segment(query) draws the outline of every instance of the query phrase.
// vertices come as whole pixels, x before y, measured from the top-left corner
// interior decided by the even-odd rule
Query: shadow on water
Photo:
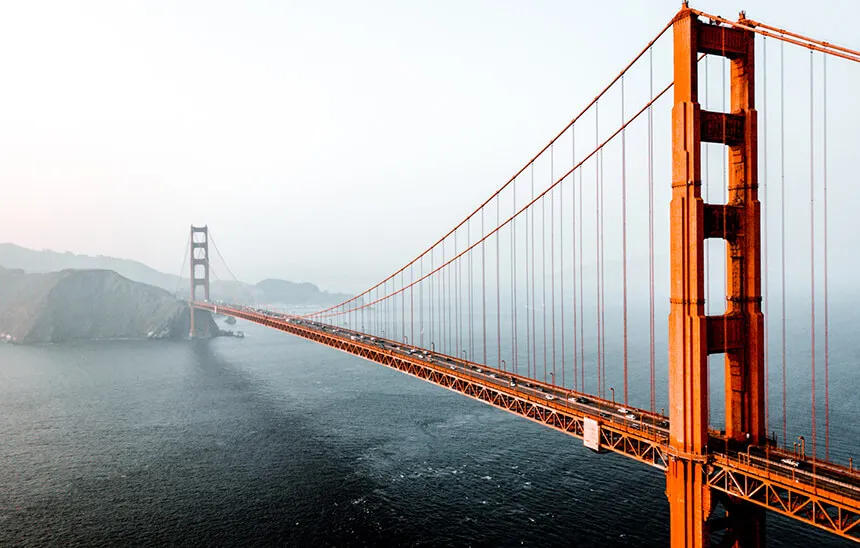
[[[594,455],[577,440],[404,375],[306,342],[262,331],[252,347],[223,340],[152,344],[130,343],[68,345],[51,351],[20,349],[2,355],[21,363],[13,378],[0,368],[0,412],[9,417],[0,427],[0,544],[35,546],[145,545],[436,546],[662,546],[668,542],[668,515],[663,473],[614,455]],[[843,546],[837,538],[768,514],[769,542],[775,546]]]
[[[211,341],[195,341],[192,347],[194,362],[186,390],[195,403],[185,419],[186,427],[195,432],[162,456],[160,482],[166,485],[186,485],[194,491],[181,498],[196,503],[172,510],[184,518],[171,518],[176,527],[169,534],[163,529],[153,531],[153,542],[169,541],[185,544],[234,545],[238,543],[304,545],[379,545],[391,538],[390,532],[384,532],[376,517],[355,502],[378,486],[356,467],[356,456],[345,447],[327,443],[312,417],[294,408],[261,380],[234,366],[214,351]],[[188,529],[188,523],[200,523],[202,527]]]
[[[232,546],[239,544],[270,545],[379,545],[392,537],[362,505],[352,504],[377,487],[355,467],[356,457],[326,443],[312,427],[312,418],[293,411],[250,375],[239,370],[213,352],[210,341],[192,342],[193,361],[185,377],[172,380],[166,391],[152,389],[142,395],[128,396],[128,405],[115,401],[111,427],[98,423],[70,425],[68,454],[49,457],[60,475],[69,475],[66,484],[39,489],[22,486],[12,505],[0,504],[0,545],[48,546],[185,545]],[[135,406],[134,397],[143,398],[143,407]],[[126,409],[137,409],[133,416],[124,415]]]

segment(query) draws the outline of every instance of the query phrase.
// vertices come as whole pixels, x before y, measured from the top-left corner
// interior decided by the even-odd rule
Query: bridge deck
[[[229,315],[289,333],[370,360],[454,391],[576,437],[584,438],[586,418],[599,424],[599,450],[613,451],[660,469],[665,469],[670,458],[668,419],[658,414],[628,406],[625,413],[617,403],[451,356],[342,328],[338,328],[291,316],[243,306],[195,302],[193,307]],[[797,467],[786,463],[784,459],[799,460],[794,454],[771,447],[754,447],[742,452],[732,450],[723,440],[713,436],[708,457],[708,484],[712,489],[740,498],[850,539],[860,542],[860,473],[830,462],[801,460]]]

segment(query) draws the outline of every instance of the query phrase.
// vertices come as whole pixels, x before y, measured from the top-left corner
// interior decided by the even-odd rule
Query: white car
[[[551,394],[546,394],[545,397],[548,400],[554,400],[555,398],[555,396]]]
[[[780,462],[784,464],[793,468],[799,468],[799,462],[790,458],[782,458]]]

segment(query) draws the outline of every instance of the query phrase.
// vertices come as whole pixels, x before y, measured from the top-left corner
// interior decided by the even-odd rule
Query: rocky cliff
[[[8,270],[0,268],[0,338],[20,344],[55,342],[86,339],[156,338],[178,338],[187,336],[189,329],[188,306],[163,289],[132,281],[110,270],[73,270],[36,274],[27,274],[20,270]],[[209,312],[197,310],[195,318],[200,336],[217,336],[220,332]]]

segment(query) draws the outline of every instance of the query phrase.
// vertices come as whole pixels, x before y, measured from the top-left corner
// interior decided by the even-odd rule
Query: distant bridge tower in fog
[[[192,225],[190,231],[190,302],[196,301],[196,290],[198,286],[202,286],[204,293],[204,299],[207,303],[210,298],[210,280],[209,247],[208,245],[209,241],[208,226],[196,227]],[[189,336],[193,339],[196,335],[195,316],[193,308],[190,311],[190,329]]]

